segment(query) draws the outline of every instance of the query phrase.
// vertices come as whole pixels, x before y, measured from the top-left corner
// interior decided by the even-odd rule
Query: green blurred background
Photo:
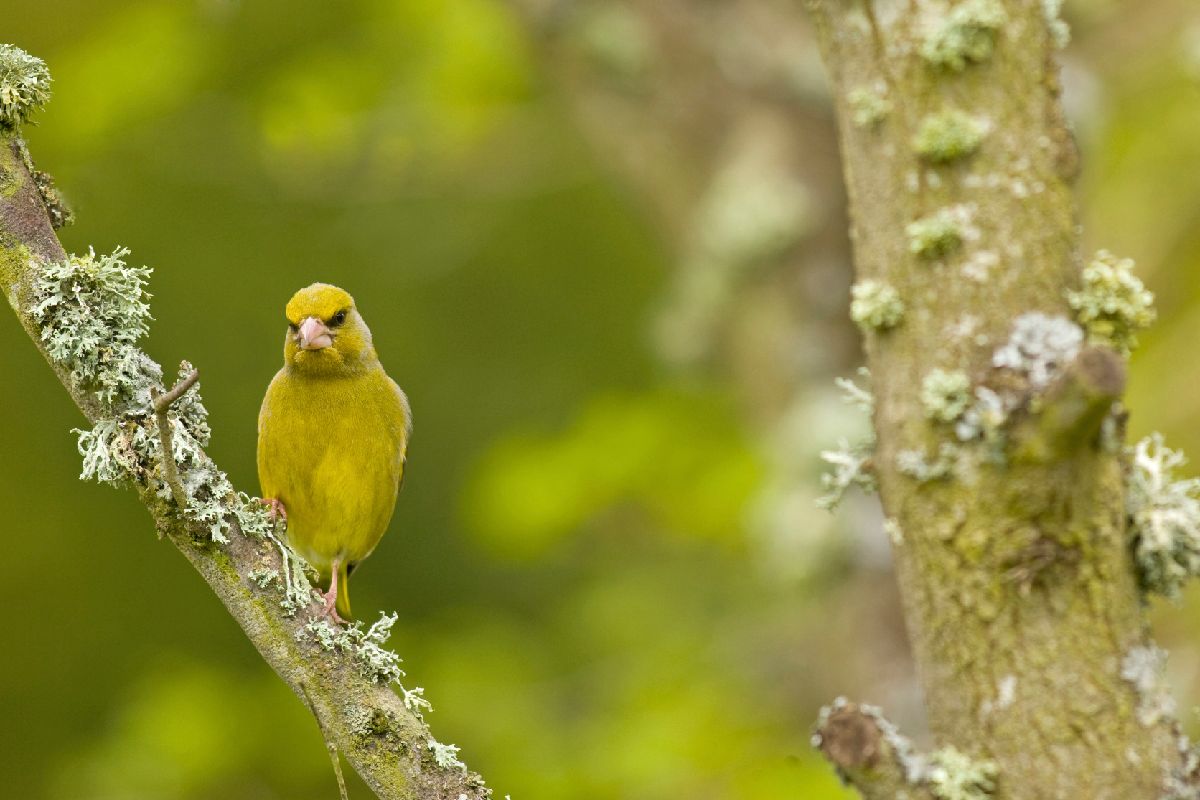
[[[335,3],[217,0],[154,2],[6,0],[0,36],[48,60],[56,97],[27,135],[38,166],[54,174],[79,217],[62,235],[68,250],[132,248],[132,260],[155,267],[151,355],[170,366],[185,357],[199,366],[215,433],[211,453],[242,489],[255,491],[254,424],[261,392],[281,361],[284,303],[294,289],[320,279],[355,293],[386,366],[411,395],[416,423],[409,473],[390,535],[355,576],[356,611],[399,610],[394,644],[435,706],[430,722],[498,792],[518,798],[847,798],[807,742],[818,705],[841,693],[878,703],[920,738],[922,719],[874,499],[851,498],[835,517],[816,510],[822,449],[862,428],[829,383],[858,365],[858,340],[844,318],[850,271],[830,103],[799,3],[740,0],[351,0]],[[0,322],[0,480],[9,640],[0,668],[0,780],[3,796],[63,800],[158,798],[329,798],[335,789],[317,729],[176,551],[159,541],[132,494],[81,483],[72,434],[81,419],[10,315]],[[1079,0],[1066,9],[1076,36],[1065,54],[1066,101],[1085,156],[1080,192],[1086,244],[1137,258],[1163,316],[1135,358],[1130,400],[1135,435],[1160,427],[1173,445],[1200,449],[1194,355],[1200,332],[1200,14],[1190,2]],[[1195,596],[1154,610],[1183,709],[1200,699]]]

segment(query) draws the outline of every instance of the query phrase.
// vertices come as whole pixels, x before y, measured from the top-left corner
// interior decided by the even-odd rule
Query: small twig
[[[935,795],[924,782],[923,776],[910,774],[909,763],[915,756],[910,742],[902,736],[885,720],[877,709],[839,699],[833,706],[823,711],[821,720],[814,734],[813,743],[831,763],[846,782],[854,786],[864,800],[893,800],[899,796],[912,800],[934,800]]]
[[[1104,420],[1124,391],[1127,376],[1123,361],[1113,350],[1098,346],[1089,346],[1082,349],[1074,360],[1041,399],[1040,408],[1036,413],[1021,420],[1012,432],[1012,450],[1015,461],[1030,463],[1045,463],[1065,457],[1096,436]]]
[[[180,381],[170,390],[160,395],[155,388],[151,388],[151,397],[156,416],[162,455],[162,462],[165,480],[169,487],[173,498],[178,508],[183,511],[187,504],[187,497],[180,480],[173,452],[173,437],[168,413],[171,406],[199,380],[199,369],[194,369],[190,374]]]
[[[308,693],[307,688],[303,682],[299,685],[309,709],[317,723],[331,760],[339,789],[340,800],[349,800],[349,797],[342,770],[338,751],[336,746],[329,737],[326,729]]]

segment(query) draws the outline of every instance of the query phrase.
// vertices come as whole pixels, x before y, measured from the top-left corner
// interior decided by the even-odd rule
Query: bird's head
[[[289,301],[285,310],[288,326],[285,342],[285,361],[287,365],[309,374],[331,376],[362,371],[376,360],[371,334],[357,310],[350,294],[339,288],[328,284],[315,283],[297,292]]]

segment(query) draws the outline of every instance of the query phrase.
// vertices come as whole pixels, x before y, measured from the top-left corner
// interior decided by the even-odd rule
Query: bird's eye
[[[298,325],[290,320],[287,320],[289,329],[293,333],[298,331]]]
[[[336,313],[331,319],[331,325],[336,326],[340,326],[345,322],[346,318],[346,311],[343,310]]]

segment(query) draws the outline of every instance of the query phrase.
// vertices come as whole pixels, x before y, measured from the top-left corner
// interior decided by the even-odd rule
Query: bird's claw
[[[317,616],[329,619],[333,623],[339,625],[349,624],[337,613],[336,606],[336,590],[331,588],[330,591],[321,595],[324,601],[323,609],[319,612]]]
[[[287,524],[287,512],[283,503],[279,500],[275,498],[259,498],[260,502],[268,507],[268,520],[273,526],[277,521],[281,521],[286,530]]]

